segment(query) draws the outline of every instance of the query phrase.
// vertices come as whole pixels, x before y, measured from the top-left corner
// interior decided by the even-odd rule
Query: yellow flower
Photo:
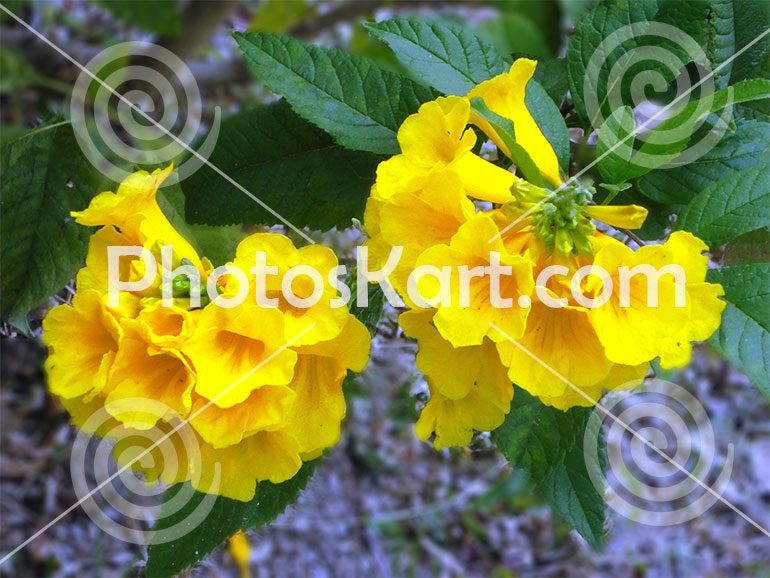
[[[513,174],[481,158],[471,151],[476,142],[476,134],[467,127],[470,116],[470,102],[465,98],[450,96],[423,104],[418,111],[403,122],[397,136],[402,153],[379,164],[377,171],[377,187],[380,195],[386,199],[397,193],[420,191],[439,171],[450,170],[458,176],[467,195],[477,199],[501,203],[511,199],[510,188],[516,179]]]
[[[415,431],[420,439],[427,440],[435,433],[434,446],[437,450],[444,447],[468,445],[474,431],[491,431],[500,426],[509,410],[514,390],[492,342],[487,337],[481,345],[456,348],[441,336],[433,324],[434,310],[413,310],[402,313],[399,318],[399,323],[406,335],[417,340],[419,349],[416,361],[418,368],[426,377],[430,391],[430,397],[415,426]]]
[[[43,321],[43,340],[50,350],[45,364],[52,393],[63,398],[74,398],[88,394],[97,394],[105,388],[117,352],[122,330],[114,315],[108,310],[99,294],[95,290],[79,291],[73,298],[72,305],[64,304],[57,306],[48,313]]]
[[[647,245],[635,251],[618,242],[604,245],[596,254],[594,263],[608,272],[615,288],[608,303],[591,311],[591,319],[608,357],[618,363],[635,364],[646,362],[659,356],[662,368],[667,369],[684,366],[691,358],[692,342],[707,340],[719,326],[725,302],[718,298],[724,294],[721,285],[705,282],[708,258],[701,253],[709,249],[704,242],[687,232],[674,232],[663,245]],[[619,278],[619,267],[633,268],[646,265],[661,273],[656,292],[652,281],[644,272],[630,277],[627,305],[621,302],[623,292]],[[681,267],[682,279],[681,289],[677,290],[675,273],[663,271],[670,266]],[[648,296],[649,290],[658,300],[657,306]],[[677,291],[681,292],[681,306],[677,306]]]
[[[545,242],[534,234],[531,228],[510,236],[505,241],[508,251],[526,251],[535,261],[533,276],[536,280],[547,266],[560,266],[565,268],[566,273],[553,276],[533,294],[525,331],[519,338],[504,330],[494,337],[502,363],[507,367],[510,380],[548,404],[564,409],[576,405],[589,406],[598,399],[604,389],[616,389],[631,380],[643,377],[648,369],[646,364],[636,367],[620,367],[608,359],[590,321],[589,310],[576,302],[571,292],[570,280],[579,268],[592,263],[591,255],[563,255],[549,251]],[[563,300],[564,307],[554,307],[556,300]],[[610,239],[597,233],[596,238]],[[541,299],[540,293],[546,294],[547,299]]]
[[[158,169],[150,173],[138,171],[126,178],[120,185],[117,192],[103,192],[93,198],[85,210],[72,213],[78,223],[89,226],[113,226],[133,245],[143,246],[151,250],[161,245],[168,245],[174,248],[175,263],[184,259],[189,260],[192,265],[202,270],[203,265],[195,249],[173,226],[163,212],[157,200],[157,191],[163,181],[170,176],[173,170],[173,164],[164,169]]]
[[[101,193],[84,212],[75,213],[79,223],[101,227],[91,238],[86,264],[77,277],[77,291],[72,304],[54,308],[45,319],[43,337],[51,352],[46,364],[51,391],[58,395],[76,425],[98,435],[115,439],[115,460],[143,474],[147,481],[161,480],[168,484],[189,481],[197,490],[245,501],[253,498],[257,481],[283,482],[296,474],[303,462],[314,458],[338,441],[346,407],[341,383],[349,370],[361,371],[368,360],[370,335],[345,306],[331,306],[339,291],[329,275],[336,272],[337,260],[332,251],[319,246],[296,248],[287,237],[275,234],[255,234],[240,243],[234,265],[241,265],[248,284],[246,301],[228,309],[216,300],[194,309],[186,295],[177,296],[169,307],[162,303],[160,281],[137,294],[122,293],[119,307],[107,307],[108,246],[142,245],[160,261],[159,245],[172,245],[177,267],[183,258],[198,268],[204,283],[211,267],[173,227],[157,204],[156,190],[172,169],[162,171],[135,173],[120,185],[117,193]],[[309,266],[322,276],[319,302],[305,309],[281,296],[290,267]],[[266,266],[277,268],[277,274],[268,277],[264,289],[267,299],[281,295],[276,307],[256,304],[257,284],[251,275],[255,250],[266,253]],[[138,258],[120,259],[119,280],[136,280],[144,276],[144,263]],[[313,280],[300,274],[289,284],[296,298],[303,299],[313,294]],[[222,278],[217,287],[223,297],[233,297],[234,276]],[[149,449],[151,459],[134,460]]]
[[[407,280],[421,252],[428,247],[440,244],[448,244],[461,225],[475,215],[475,206],[465,195],[457,176],[449,172],[435,174],[422,191],[401,193],[393,196],[386,200],[381,198],[375,186],[367,203],[365,221],[370,238],[365,244],[369,249],[370,270],[378,270],[384,267],[392,247],[403,247],[403,253],[396,268],[390,276],[395,290],[410,304],[407,292]]]
[[[297,249],[289,238],[275,233],[257,233],[251,235],[239,243],[233,265],[241,270],[248,278],[255,263],[255,254],[264,252],[266,267],[276,267],[277,273],[265,276],[264,298],[276,300],[277,307],[283,314],[286,341],[297,346],[333,339],[340,333],[347,319],[348,312],[346,307],[333,307],[332,302],[338,295],[338,289],[329,282],[329,275],[338,265],[338,260],[331,249],[317,245],[308,246]],[[319,299],[314,305],[298,307],[287,301],[284,294],[285,276],[289,269],[303,266],[318,272],[321,280]],[[299,300],[310,299],[315,288],[314,282],[305,274],[295,276],[290,285],[291,290]],[[247,300],[256,304],[256,286],[251,284]]]
[[[265,385],[256,389],[242,402],[224,409],[193,391],[192,396],[192,406],[190,412],[190,423],[205,442],[217,448],[239,444],[242,440],[259,431],[275,431],[285,424],[296,397],[295,393],[286,385]]]
[[[297,358],[296,353],[288,349],[284,334],[284,315],[277,309],[261,308],[249,302],[234,308],[223,308],[213,303],[204,309],[194,333],[182,347],[182,351],[191,361],[197,373],[196,392],[224,409],[244,401],[254,389],[266,385],[286,385],[291,381]]]
[[[251,547],[247,535],[242,531],[238,531],[229,538],[228,545],[229,554],[238,566],[241,578],[249,578],[250,574],[249,561],[250,563]]]
[[[497,236],[499,232],[492,218],[486,214],[480,213],[461,226],[448,245],[436,245],[425,250],[417,260],[416,266],[447,267],[450,273],[450,290],[447,296],[448,304],[439,304],[433,322],[443,337],[456,347],[481,344],[485,336],[490,335],[494,341],[501,338],[499,332],[491,330],[491,324],[498,326],[511,336],[518,337],[524,332],[528,310],[518,305],[519,296],[529,297],[534,287],[531,262],[527,256],[507,252],[501,239]],[[492,298],[492,285],[490,276],[484,270],[490,266],[491,252],[499,256],[499,266],[511,268],[508,274],[500,276],[498,298],[510,300],[509,304],[494,302]],[[417,288],[423,299],[428,300],[441,295],[443,283],[434,275],[424,275],[417,283]],[[464,281],[459,274],[464,266],[468,272],[478,268],[479,276]],[[464,285],[469,286],[468,295],[463,295],[460,289]]]
[[[348,370],[355,372],[363,371],[369,358],[370,336],[367,328],[352,315],[348,315],[345,325],[337,337],[331,340],[294,348],[298,356],[293,379],[288,386],[297,396],[290,410],[285,429],[297,440],[303,460],[313,459],[325,449],[334,445],[339,441],[341,423],[346,411],[342,384]]]
[[[186,416],[190,410],[195,376],[191,363],[181,352],[180,347],[192,332],[198,311],[192,312],[176,307],[163,307],[158,304],[141,311],[137,319],[124,319],[121,324],[123,332],[106,392],[106,403],[108,411],[127,426],[137,429],[147,429],[154,426],[158,420]],[[161,402],[168,410],[167,415],[158,415],[156,402]]]
[[[527,152],[546,180],[555,185],[561,183],[558,161],[555,153],[525,105],[525,96],[527,84],[534,74],[537,62],[529,59],[517,59],[508,72],[481,83],[467,94],[468,99],[479,97],[492,112],[510,120],[514,123],[516,142]],[[490,124],[474,112],[470,113],[470,122],[480,127],[510,159],[511,152]]]

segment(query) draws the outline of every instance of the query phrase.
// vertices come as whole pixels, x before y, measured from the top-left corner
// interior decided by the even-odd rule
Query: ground
[[[381,324],[372,362],[353,392],[342,442],[325,457],[300,500],[270,527],[251,533],[253,576],[652,576],[767,576],[770,565],[770,541],[721,502],[690,523],[664,528],[645,526],[611,514],[605,550],[596,553],[529,491],[520,472],[512,471],[482,435],[473,442],[471,449],[435,452],[430,445],[415,439],[411,426],[425,388],[413,365],[413,344],[398,334],[392,310]],[[7,326],[2,341],[2,462],[1,475],[3,532],[0,549],[4,554],[77,500],[70,480],[68,456],[74,433],[63,410],[46,392],[40,367],[44,352],[38,341],[13,333]],[[764,526],[770,525],[770,480],[765,463],[770,455],[767,401],[743,378],[701,348],[687,370],[671,378],[695,394],[707,411],[715,429],[719,455],[726,456],[728,443],[734,444],[735,464],[725,498]],[[34,541],[0,570],[1,575],[102,576],[138,576],[144,561],[144,550],[103,534],[81,510],[76,510]],[[236,567],[223,547],[192,572],[192,576],[237,575]],[[137,510],[135,526],[146,526]]]

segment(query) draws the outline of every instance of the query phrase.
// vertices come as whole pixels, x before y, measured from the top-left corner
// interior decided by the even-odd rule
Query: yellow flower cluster
[[[536,62],[520,58],[508,72],[478,85],[465,97],[443,97],[425,104],[404,122],[397,134],[402,153],[380,164],[365,213],[371,269],[384,267],[392,247],[403,247],[403,256],[389,280],[410,309],[398,318],[405,334],[418,340],[417,366],[426,377],[431,396],[416,425],[416,433],[424,440],[435,434],[435,448],[468,444],[474,430],[491,431],[503,422],[513,395],[512,381],[546,403],[561,409],[594,403],[604,390],[631,386],[648,372],[649,362],[658,356],[664,369],[686,364],[691,356],[691,342],[708,338],[718,327],[723,306],[721,286],[705,282],[707,263],[705,243],[687,233],[673,233],[664,244],[645,246],[635,251],[595,227],[594,220],[625,228],[640,228],[648,212],[640,206],[595,206],[587,189],[561,182],[557,157],[524,104],[525,87],[535,71]],[[614,280],[620,267],[647,264],[661,267],[675,262],[686,270],[686,307],[674,307],[672,277],[661,278],[659,306],[647,306],[647,277],[632,277],[629,306],[613,294],[604,306],[590,309],[575,301],[570,279],[582,266],[603,266]],[[550,189],[561,188],[555,195],[531,184],[476,154],[477,135],[469,125],[474,124],[506,155],[511,155],[502,137],[470,106],[473,98],[480,98],[491,112],[514,122],[516,143],[529,155]],[[410,298],[406,282],[411,271],[421,265],[452,268],[451,305],[420,310]],[[496,308],[490,302],[490,277],[470,278],[468,307],[456,298],[458,268],[488,267],[492,251],[499,255],[500,265],[510,267],[511,274],[500,280],[500,297],[526,300],[522,306]],[[579,288],[588,297],[601,294],[604,282],[589,274]],[[426,300],[437,294],[435,277],[423,276],[417,290]],[[563,273],[539,287],[536,282],[542,269],[552,265],[561,265]],[[559,299],[562,305],[556,309],[550,302]]]
[[[368,361],[370,338],[367,329],[344,307],[331,308],[330,301],[337,296],[336,288],[326,285],[321,299],[312,308],[298,309],[280,298],[277,307],[260,307],[252,297],[229,309],[210,302],[203,307],[191,308],[189,296],[177,296],[170,307],[162,304],[160,280],[138,294],[123,292],[118,307],[108,306],[107,248],[111,246],[141,246],[151,252],[161,264],[160,246],[173,246],[174,268],[181,263],[194,266],[205,281],[213,268],[171,224],[158,205],[156,191],[173,167],[151,173],[140,171],[125,179],[116,193],[106,192],[97,195],[86,210],[73,214],[80,224],[101,227],[91,238],[86,265],[77,275],[77,291],[71,303],[56,307],[45,317],[43,339],[51,350],[46,365],[51,391],[59,397],[78,426],[96,434],[118,438],[116,456],[121,464],[138,455],[136,449],[117,454],[138,435],[154,428],[167,433],[150,455],[156,460],[137,460],[134,468],[170,484],[190,480],[198,490],[244,501],[253,498],[256,481],[282,482],[294,476],[303,463],[339,441],[341,422],[347,410],[341,384],[348,370],[361,371]],[[254,251],[264,251],[268,265],[278,268],[265,291],[268,298],[280,288],[283,273],[296,264],[308,264],[324,274],[338,265],[331,249],[315,246],[297,249],[288,238],[271,232],[249,235],[238,246],[234,264],[246,273],[254,264]],[[134,257],[120,261],[120,281],[142,279],[146,262]],[[223,276],[220,291],[225,296],[232,288],[234,277]],[[88,418],[105,408],[110,417],[94,423]],[[157,463],[161,455],[179,462],[165,465]],[[302,295],[301,277],[294,281],[295,294]],[[195,436],[191,447],[181,434]]]

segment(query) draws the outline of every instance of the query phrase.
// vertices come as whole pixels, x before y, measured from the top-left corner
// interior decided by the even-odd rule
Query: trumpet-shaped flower
[[[297,249],[287,237],[273,233],[256,233],[239,242],[233,264],[247,275],[255,265],[255,255],[262,254],[265,258],[264,267],[274,268],[274,273],[265,275],[262,288],[256,286],[257,280],[251,284],[247,300],[258,303],[258,299],[265,299],[264,308],[274,301],[276,309],[283,314],[285,340],[297,346],[333,339],[339,334],[346,322],[348,313],[346,307],[334,307],[332,301],[338,297],[338,288],[330,281],[330,273],[334,273],[339,262],[330,248],[314,245]],[[302,267],[306,271],[291,278],[286,275],[291,270],[300,271]],[[285,298],[287,294],[293,294],[297,300],[295,304]],[[308,274],[318,275],[314,281]]]
[[[290,382],[297,359],[296,353],[290,350],[284,336],[284,316],[278,309],[262,308],[248,303],[234,308],[222,308],[215,305],[205,308],[194,333],[182,348],[182,352],[190,359],[196,369],[197,377],[196,392],[222,408],[227,408],[244,401],[254,389],[266,385],[285,385]]]
[[[450,170],[458,176],[467,195],[476,199],[499,203],[505,202],[511,198],[510,189],[516,179],[513,174],[483,159],[472,152],[476,139],[475,132],[467,127],[470,116],[470,102],[465,98],[450,96],[423,104],[417,112],[406,119],[401,126],[397,136],[402,153],[382,162],[377,169],[377,185],[380,196],[386,199],[397,193],[420,191],[439,171]]]
[[[106,385],[118,350],[118,344],[122,334],[122,328],[96,291],[89,290],[76,293],[71,304],[63,304],[56,307],[47,314],[43,322],[43,340],[49,349],[49,355],[45,363],[51,390],[55,395],[68,399],[87,395],[95,395],[102,391]]]
[[[457,176],[448,172],[437,174],[421,191],[401,193],[386,199],[380,197],[375,187],[367,203],[365,221],[370,238],[365,244],[369,249],[370,270],[378,270],[384,268],[392,247],[403,247],[403,252],[395,269],[390,277],[395,289],[407,303],[411,303],[407,291],[407,280],[421,252],[430,246],[448,244],[461,225],[475,215],[475,206],[465,195]]]
[[[158,187],[172,174],[173,164],[164,169],[158,169],[150,173],[139,171],[132,174],[121,183],[117,192],[103,192],[96,196],[85,210],[72,213],[78,223],[89,226],[114,226],[132,244],[146,247],[152,250],[161,245],[173,246],[177,262],[186,259],[197,268],[203,270],[203,265],[197,252],[190,243],[174,227],[162,211],[157,198]]]
[[[609,280],[615,288],[608,303],[591,311],[592,322],[609,358],[619,363],[638,364],[660,357],[661,366],[666,369],[684,366],[691,359],[692,341],[707,340],[719,326],[725,302],[718,298],[724,294],[721,285],[705,282],[708,258],[701,254],[709,248],[701,240],[686,232],[674,232],[663,245],[647,245],[635,251],[618,242],[604,245],[596,254],[594,263],[609,273]],[[624,272],[625,284],[620,278],[621,268]],[[599,291],[601,282],[594,283]]]
[[[467,94],[467,98],[481,98],[489,109],[494,113],[512,121],[515,129],[516,141],[528,154],[540,170],[544,178],[552,184],[556,185],[560,183],[559,166],[556,155],[526,106],[525,102],[526,88],[535,71],[537,63],[532,60],[522,58],[515,61],[507,73],[501,74],[476,86]],[[511,152],[492,126],[475,112],[471,112],[470,121],[480,127],[510,159]]]
[[[446,304],[439,302],[433,322],[443,337],[456,347],[481,344],[487,334],[495,340],[500,338],[498,332],[491,329],[492,323],[516,338],[524,332],[528,309],[519,306],[519,297],[529,297],[534,287],[532,264],[526,255],[511,254],[506,251],[494,221],[490,216],[480,213],[461,226],[448,245],[436,245],[425,250],[417,260],[417,267],[431,266],[438,271],[445,267],[449,274],[443,281],[438,275],[423,275],[416,283],[418,291],[424,300],[432,300],[437,297]],[[493,284],[490,268],[497,269],[499,283]],[[446,295],[442,294],[449,280],[449,290]],[[494,255],[500,260],[496,263],[490,262]]]
[[[509,410],[513,392],[513,387],[490,339],[486,337],[481,345],[456,348],[439,333],[433,323],[435,310],[411,310],[400,314],[399,323],[406,335],[417,340],[419,349],[416,361],[419,369],[426,377],[430,391],[430,397],[415,426],[415,433],[425,441],[435,434],[434,446],[437,450],[445,447],[466,445],[470,441],[474,431],[491,431],[500,426]]]
[[[250,298],[232,308],[216,299],[200,307],[176,293],[170,305],[163,301],[160,281],[137,293],[121,293],[118,307],[107,307],[109,246],[141,245],[160,261],[159,246],[171,245],[175,259],[172,265],[193,264],[205,282],[211,266],[172,226],[157,204],[157,189],[171,168],[149,174],[141,171],[124,180],[117,192],[97,195],[87,209],[75,214],[80,223],[102,227],[91,238],[86,264],[77,277],[77,290],[72,304],[54,308],[45,319],[43,338],[51,351],[46,365],[51,391],[58,395],[76,425],[91,433],[116,439],[115,460],[143,474],[148,481],[161,480],[167,484],[189,481],[197,490],[250,501],[258,481],[282,482],[296,474],[301,465],[338,441],[346,406],[341,384],[348,370],[361,371],[368,358],[370,337],[366,328],[351,315],[344,304],[331,307],[339,292],[331,274],[336,273],[337,259],[329,249],[317,247],[296,248],[287,237],[275,234],[254,234],[239,245],[235,263],[243,265]],[[283,298],[287,283],[297,299],[305,299],[315,292],[315,279],[299,276],[288,280],[290,268],[303,264],[322,275],[319,301],[307,308]],[[118,281],[134,281],[144,277],[144,261],[132,257],[119,260]],[[264,253],[264,265],[276,269],[260,288],[249,274],[256,251]],[[217,291],[227,298],[234,286],[233,276],[219,278]],[[253,298],[260,289],[268,298],[280,296],[275,306],[258,304]],[[151,459],[137,459],[149,450]]]

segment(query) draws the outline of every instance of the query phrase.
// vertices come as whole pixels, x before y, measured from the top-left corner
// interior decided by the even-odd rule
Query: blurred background
[[[267,528],[249,534],[253,576],[667,576],[769,576],[770,541],[721,503],[689,523],[663,528],[648,527],[611,513],[606,547],[596,553],[531,492],[521,474],[510,469],[485,436],[478,436],[468,449],[437,452],[415,438],[411,428],[428,389],[414,366],[415,345],[400,335],[394,311],[386,310],[375,338],[372,363],[352,389],[343,440],[324,461],[297,504]],[[249,76],[229,32],[249,29],[291,34],[308,41],[338,46],[398,69],[387,48],[366,36],[359,22],[408,13],[459,19],[480,29],[504,52],[543,58],[562,56],[573,21],[596,2],[589,0],[498,1],[380,0],[168,0],[33,1],[15,0],[3,4],[83,64],[107,46],[127,40],[150,40],[174,52],[189,66],[200,89],[207,119],[218,105],[224,115],[275,98]],[[65,412],[47,392],[42,368],[45,352],[40,339],[40,321],[50,307],[69,299],[70,288],[24,318],[1,325],[0,419],[0,554],[5,554],[76,501],[69,473],[69,454],[74,434]],[[705,407],[714,426],[720,456],[734,443],[735,463],[725,498],[762,523],[769,523],[770,499],[768,403],[749,382],[702,346],[687,369],[664,377],[691,391]],[[0,17],[0,144],[5,143],[57,112],[64,112],[78,69],[4,13]],[[101,532],[81,510],[75,510],[0,568],[1,576],[140,576],[146,552]],[[237,576],[240,572],[223,547],[190,574],[196,576]],[[321,237],[343,257],[350,257],[360,237],[353,231],[332,231]],[[576,131],[573,156],[579,160],[587,136]],[[139,509],[129,522],[143,528],[151,523]]]

